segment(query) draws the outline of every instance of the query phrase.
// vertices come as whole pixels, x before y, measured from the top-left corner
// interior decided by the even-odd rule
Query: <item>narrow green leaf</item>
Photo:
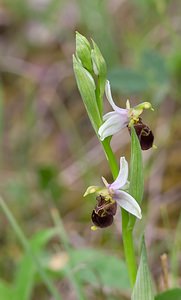
[[[18,266],[16,276],[15,274],[14,287],[14,293],[13,300],[30,300],[34,286],[35,279],[35,275],[37,272],[36,267],[32,260],[32,258],[28,255],[30,254],[25,253],[25,254]],[[51,229],[43,230],[35,234],[31,240],[30,243],[34,252],[34,254],[39,255],[43,249],[45,245],[51,238],[57,234],[57,230],[53,228],[54,229]]]
[[[32,262],[36,265],[37,271],[38,271],[40,275],[42,280],[46,286],[52,296],[57,300],[58,300],[62,299],[60,293],[57,289],[50,277],[47,274],[39,260],[32,249],[28,240],[25,236],[24,233],[14,217],[2,197],[0,197],[0,207],[7,218],[9,222],[15,233],[19,239],[24,249],[29,255],[32,259]]]
[[[95,83],[93,78],[89,72],[84,68],[75,56],[73,56],[73,66],[76,79],[77,85],[85,106],[90,119],[93,127],[96,132],[96,134],[101,124],[102,123],[97,104],[95,92]]]
[[[155,300],[181,300],[181,289],[179,288],[174,288],[176,289],[171,289],[166,291],[162,293],[157,295],[155,298]]]
[[[138,269],[137,276],[135,284],[131,298],[131,300],[154,300],[154,296],[152,282],[151,276],[149,270],[147,259],[146,248],[144,239],[143,237],[141,251],[141,255],[139,267]]]
[[[130,182],[129,193],[136,199],[139,204],[141,203],[143,197],[144,187],[143,165],[142,160],[142,153],[140,145],[140,143],[136,134],[134,127],[132,127],[131,130],[131,153],[130,172]],[[128,223],[129,228],[133,228],[135,223],[136,219],[133,215],[130,215],[129,218],[129,225]]]
[[[15,290],[13,299],[16,300],[22,299],[23,300],[30,300],[31,298],[32,293],[34,285],[34,279],[36,271],[36,268],[32,261],[31,257],[29,255],[25,255],[18,266],[18,268],[14,284]]]

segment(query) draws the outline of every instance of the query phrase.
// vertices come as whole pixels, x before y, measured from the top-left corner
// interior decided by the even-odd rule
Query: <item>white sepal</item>
[[[110,186],[110,188],[114,189],[115,190],[119,189],[126,185],[128,177],[128,164],[125,158],[126,157],[121,157],[120,160],[120,168],[119,173],[116,179]]]
[[[114,111],[100,127],[98,131],[99,136],[102,141],[107,137],[115,134],[121,130],[122,128],[126,127],[127,117],[126,119],[119,114],[115,112]]]
[[[114,198],[119,206],[123,208],[127,211],[135,216],[140,219],[142,218],[141,209],[138,203],[137,202],[131,195],[124,191],[116,191],[116,196]]]

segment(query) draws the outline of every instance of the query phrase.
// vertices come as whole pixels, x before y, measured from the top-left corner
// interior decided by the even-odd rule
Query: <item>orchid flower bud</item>
[[[85,37],[78,32],[76,32],[76,55],[80,60],[84,68],[86,68],[91,74],[93,69],[92,66],[91,49],[90,43],[88,41]]]

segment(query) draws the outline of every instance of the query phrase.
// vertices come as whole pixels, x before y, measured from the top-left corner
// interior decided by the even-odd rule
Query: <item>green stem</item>
[[[104,149],[105,154],[109,164],[112,174],[114,179],[116,179],[117,175],[118,175],[119,169],[114,153],[113,154],[112,150],[110,146],[110,143],[108,139],[104,139],[106,140],[102,141],[102,145]]]
[[[131,285],[133,288],[136,279],[137,267],[135,255],[133,239],[133,229],[130,230],[128,227],[129,217],[129,213],[122,209],[122,231],[124,250],[125,256],[128,269],[128,272],[130,280]],[[117,175],[118,175],[119,169],[115,156],[111,149],[109,140],[105,139],[102,143],[111,171],[114,179],[116,179]]]
[[[131,285],[133,288],[136,279],[137,269],[136,259],[135,255],[133,239],[133,230],[128,228],[129,218],[129,213],[122,209],[122,230],[123,242],[125,254],[126,261],[128,269],[128,272],[130,280]]]
[[[32,249],[29,243],[20,227],[16,221],[14,217],[3,199],[0,196],[0,207],[1,207],[9,222],[20,241],[25,251],[29,254],[37,268],[37,272],[38,271],[41,278],[44,283],[52,296],[53,296],[55,300],[60,300],[62,299],[59,292],[56,288],[51,280],[47,275],[42,266],[39,260],[35,254],[34,254]]]

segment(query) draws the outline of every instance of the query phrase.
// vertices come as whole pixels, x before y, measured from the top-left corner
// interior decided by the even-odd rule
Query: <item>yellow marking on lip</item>
[[[96,231],[98,229],[97,226],[93,225],[92,227],[91,225],[91,230],[94,231]]]

